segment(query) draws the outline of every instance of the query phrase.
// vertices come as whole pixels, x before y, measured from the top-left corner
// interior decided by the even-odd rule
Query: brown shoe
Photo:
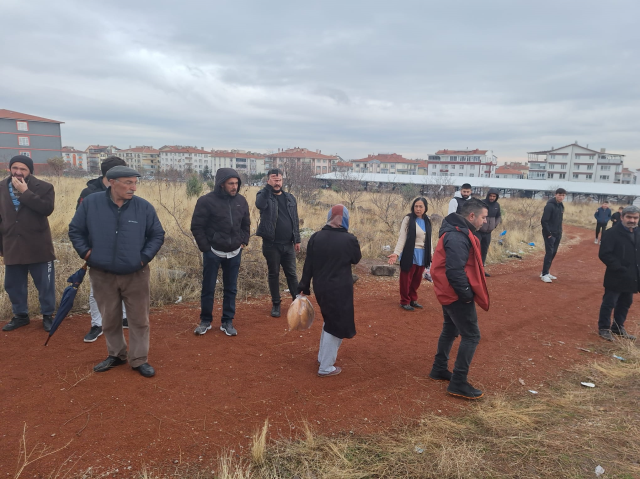
[[[340,367],[336,367],[335,370],[329,373],[324,374],[318,373],[318,377],[324,377],[335,376],[341,373],[342,372],[342,368]]]

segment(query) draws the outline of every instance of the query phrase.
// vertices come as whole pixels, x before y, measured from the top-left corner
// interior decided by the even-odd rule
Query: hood
[[[238,189],[240,189],[241,184],[241,179],[238,173],[234,169],[230,168],[221,168],[216,171],[215,180],[215,191],[222,193],[223,191],[223,183],[231,178],[238,178]]]
[[[490,188],[487,193],[486,200],[487,202],[491,201],[489,199],[489,195],[494,194],[497,196],[496,200],[494,201],[498,201],[499,197],[499,191],[495,188]]]
[[[446,233],[454,231],[458,231],[458,229],[468,235],[469,231],[474,232],[475,228],[463,217],[456,213],[452,213],[445,217],[442,221],[441,226],[439,232],[439,237]]]
[[[454,198],[462,198],[461,192],[460,191],[456,191],[454,194]]]
[[[563,203],[558,203],[554,196],[552,198],[548,200],[547,204],[551,204],[555,206],[560,205]]]
[[[103,182],[103,177],[101,176],[88,181],[87,180],[86,186],[90,188],[105,189],[106,189]]]

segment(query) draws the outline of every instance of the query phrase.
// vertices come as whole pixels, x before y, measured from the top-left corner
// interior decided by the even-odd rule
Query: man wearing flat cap
[[[153,206],[145,200],[135,196],[139,175],[136,170],[123,166],[115,166],[105,174],[110,185],[104,193],[97,193],[87,196],[79,206],[69,228],[69,236],[76,251],[90,265],[90,277],[95,299],[102,317],[102,325],[109,357],[94,367],[94,372],[104,372],[128,361],[131,367],[145,377],[155,376],[155,370],[148,362],[149,338],[150,279],[148,264],[156,255],[164,241],[164,232]],[[129,350],[124,337],[122,319],[122,301],[125,305],[129,324]]]
[[[55,257],[48,217],[53,212],[55,196],[53,185],[33,176],[33,161],[28,156],[18,155],[9,160],[10,176],[0,182],[0,256],[4,258],[5,270],[5,289],[11,301],[13,312],[13,319],[3,327],[3,331],[10,331],[28,325],[30,321],[28,311],[28,275],[30,274],[38,291],[44,330],[49,331],[53,321],[52,317],[55,307],[55,280],[54,263]]]

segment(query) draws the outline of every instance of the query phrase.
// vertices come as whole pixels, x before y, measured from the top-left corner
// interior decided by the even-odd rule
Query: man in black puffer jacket
[[[262,252],[267,262],[268,270],[268,280],[272,301],[271,317],[281,317],[280,307],[281,301],[279,281],[280,265],[283,269],[291,295],[294,300],[298,283],[296,265],[296,253],[300,251],[300,244],[299,223],[296,199],[292,194],[283,191],[282,186],[283,178],[280,169],[271,169],[267,174],[267,185],[257,193],[255,205],[260,211],[260,221],[256,235],[263,238]]]
[[[491,242],[492,231],[502,222],[500,206],[498,202],[499,196],[499,191],[495,188],[490,188],[484,201],[488,210],[488,215],[486,221],[478,231],[477,235],[480,241],[483,266],[485,265],[489,247]],[[485,276],[489,278],[490,274],[485,271]]]
[[[87,196],[77,210],[69,226],[69,236],[75,250],[90,265],[90,277],[95,299],[100,311],[109,355],[107,359],[94,367],[94,372],[103,372],[127,362],[144,377],[156,375],[154,369],[148,364],[149,336],[150,278],[148,264],[155,256],[164,242],[164,232],[153,206],[144,199],[134,196],[139,175],[136,170],[122,166],[115,166],[106,173],[111,186],[103,193],[97,193]],[[129,351],[123,334],[122,305],[123,300],[128,313],[129,327]]]
[[[566,196],[566,190],[562,188],[558,188],[555,192],[554,198],[550,199],[545,206],[541,220],[542,232],[545,245],[545,255],[543,263],[543,269],[540,276],[543,282],[550,283],[557,278],[550,274],[550,268],[553,260],[557,252],[562,236],[562,227],[564,208],[563,202]]]
[[[235,313],[235,300],[237,292],[237,281],[241,258],[242,249],[248,245],[250,234],[250,217],[248,204],[245,198],[238,193],[241,183],[238,173],[230,168],[221,168],[216,171],[214,191],[199,198],[192,217],[191,230],[197,244],[203,255],[203,280],[201,294],[201,304],[200,325],[193,331],[197,335],[204,335],[211,327],[215,288],[219,268],[222,267],[224,292],[221,325],[220,329],[230,337],[238,334],[233,325]]]

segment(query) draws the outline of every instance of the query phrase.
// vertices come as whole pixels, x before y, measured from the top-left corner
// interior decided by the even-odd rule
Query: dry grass
[[[166,233],[165,243],[152,264],[151,296],[154,306],[170,304],[182,297],[182,301],[195,301],[199,298],[201,283],[201,256],[190,234],[190,221],[197,198],[187,198],[184,183],[173,183],[148,181],[139,185],[138,194],[148,200],[155,206]],[[384,247],[393,248],[397,239],[397,232],[401,219],[409,210],[398,194],[389,210],[390,225],[385,223],[379,210],[374,205],[375,193],[365,193],[358,201],[355,209],[351,213],[351,231],[358,237],[364,257],[383,260],[390,253]],[[78,195],[85,185],[85,179],[57,178],[51,179],[56,189],[56,209],[49,219],[56,250],[56,285],[58,299],[67,285],[66,279],[83,264],[68,240],[68,225],[74,214]],[[536,249],[527,245],[531,242],[541,243],[539,221],[544,202],[518,199],[502,200],[504,227],[508,232],[503,240],[503,247],[491,247],[487,262],[494,263],[506,261],[510,252],[525,254]],[[261,239],[253,237],[248,248],[244,250],[238,285],[239,300],[268,293],[266,264],[261,252]],[[340,195],[332,190],[322,190],[318,202],[312,205],[299,201],[299,213],[305,237],[325,224],[327,211],[330,205],[342,202]],[[590,204],[567,205],[565,216],[569,223],[588,226],[596,223],[592,215],[598,205]],[[243,189],[249,203],[252,221],[251,230],[254,235],[260,214],[254,205],[257,187]],[[88,311],[88,285],[80,288],[75,304],[75,312]],[[0,294],[0,320],[8,320],[12,314],[7,294]],[[30,313],[36,317],[39,312],[37,293],[30,280],[29,299]],[[430,205],[429,214],[446,216],[446,202]],[[441,223],[436,215],[434,223],[434,242]],[[304,259],[304,251],[298,255],[299,267]],[[0,268],[0,281],[4,282],[4,268]],[[496,243],[499,231],[493,235]]]

